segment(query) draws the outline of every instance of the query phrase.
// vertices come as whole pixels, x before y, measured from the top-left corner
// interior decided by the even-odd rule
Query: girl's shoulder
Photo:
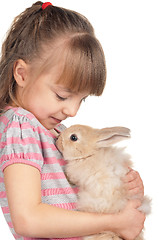
[[[0,122],[4,124],[6,126],[17,123],[21,124],[26,123],[30,124],[30,126],[39,126],[43,128],[43,127],[40,123],[35,117],[32,113],[20,107],[7,107],[6,110],[0,118]]]
[[[22,131],[31,130],[35,132],[33,133],[41,134],[53,138],[51,137],[55,138],[56,136],[53,132],[46,129],[31,112],[27,111],[27,110],[20,107],[8,107],[4,113],[0,117],[0,125],[1,133],[6,132],[9,128],[10,130],[12,129],[16,130],[20,129]],[[62,124],[60,124],[56,126],[55,131],[58,133],[62,132],[66,127]]]
[[[54,157],[57,150],[55,144],[55,136],[48,130],[37,120],[33,114],[24,109],[20,108],[8,108],[2,116],[1,114],[0,121],[0,166],[2,170],[10,164],[17,162],[34,165],[41,171],[41,166],[42,168],[44,162],[44,158],[50,154],[50,149],[52,149],[51,153]]]
[[[36,118],[32,113],[24,109],[19,107],[13,108],[14,107],[9,107],[0,118],[0,135],[1,135],[0,139],[5,142],[8,137],[8,139],[13,138],[23,139],[30,138],[45,141],[49,140],[47,139],[52,139],[53,137],[52,133],[44,127],[43,126]]]

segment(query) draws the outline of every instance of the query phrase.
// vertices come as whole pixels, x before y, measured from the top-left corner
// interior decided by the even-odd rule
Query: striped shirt
[[[57,149],[55,145],[55,136],[48,130],[37,120],[33,114],[21,108],[14,108],[10,107],[0,118],[0,203],[3,213],[13,235],[17,240],[34,240],[34,238],[28,238],[17,235],[13,227],[7,200],[6,195],[6,191],[4,183],[4,177],[3,172],[6,167],[12,164],[17,163],[27,164],[31,166],[35,167],[40,171],[41,177],[41,197],[42,202],[48,204],[63,208],[70,210],[74,210],[76,207],[76,200],[77,188],[73,188],[67,180],[64,173],[65,162],[62,158],[61,154]],[[62,125],[58,125],[57,129],[60,133]],[[41,238],[38,240],[42,240]]]

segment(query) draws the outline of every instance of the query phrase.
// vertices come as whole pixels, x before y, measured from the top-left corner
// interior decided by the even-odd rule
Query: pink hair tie
[[[48,2],[46,2],[42,4],[42,8],[43,10],[50,5],[52,5],[52,3]]]

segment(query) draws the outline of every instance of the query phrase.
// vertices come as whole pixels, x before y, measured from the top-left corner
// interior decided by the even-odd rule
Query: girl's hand
[[[122,239],[129,240],[134,240],[141,232],[144,226],[145,216],[142,212],[138,211],[137,209],[141,204],[140,200],[136,199],[129,201],[123,211],[121,211],[118,215],[119,224],[118,227],[119,229],[116,231]]]
[[[142,199],[144,195],[144,187],[143,182],[138,172],[132,169],[130,169],[130,170],[124,178],[123,180],[124,182],[124,186],[127,191],[128,198],[129,197],[137,196],[140,199]]]

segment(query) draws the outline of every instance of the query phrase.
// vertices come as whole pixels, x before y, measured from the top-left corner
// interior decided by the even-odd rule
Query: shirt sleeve
[[[39,169],[40,173],[43,165],[44,160],[42,152],[42,150],[39,133],[37,129],[33,126],[30,120],[26,117],[20,118],[16,116],[14,116],[12,120],[6,127],[3,133],[1,138],[0,161],[0,166],[2,171],[8,166],[15,163],[21,163],[30,165],[35,167]]]

